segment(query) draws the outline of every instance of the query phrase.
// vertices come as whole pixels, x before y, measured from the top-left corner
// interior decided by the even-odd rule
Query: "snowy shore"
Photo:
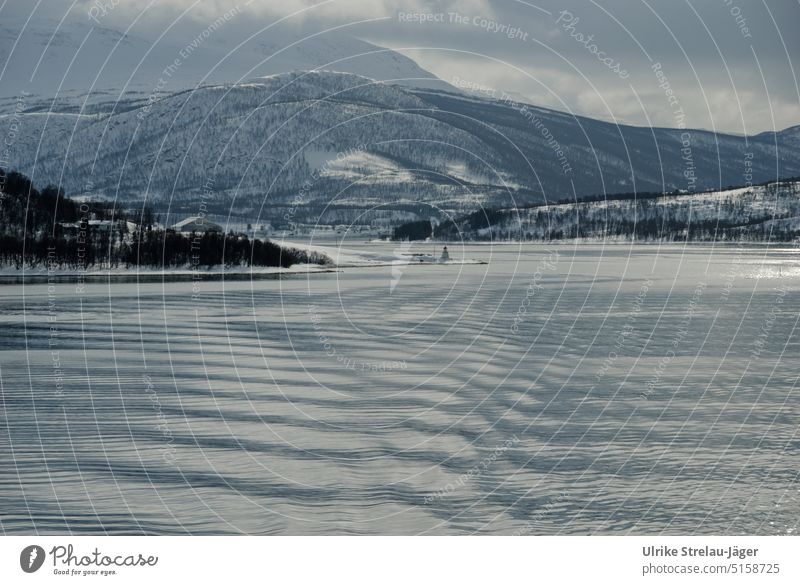
[[[274,275],[304,274],[334,272],[344,268],[362,268],[414,264],[444,265],[485,264],[483,260],[452,258],[446,261],[429,254],[413,254],[407,246],[400,245],[391,253],[369,250],[359,250],[339,247],[334,245],[321,245],[282,241],[280,245],[308,252],[317,252],[325,255],[331,260],[332,264],[296,264],[288,268],[279,267],[225,266],[204,267],[144,268],[133,267],[127,268],[122,266],[113,268],[100,267],[83,270],[54,268],[50,269],[46,266],[6,267],[0,268],[0,282],[11,280],[27,279],[38,280],[50,278],[63,279],[67,278],[136,277],[192,278],[249,276],[254,277]]]

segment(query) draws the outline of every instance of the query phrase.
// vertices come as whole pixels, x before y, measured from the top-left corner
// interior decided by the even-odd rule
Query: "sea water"
[[[64,282],[0,285],[0,522],[4,533],[187,534],[784,534],[795,532],[800,510],[798,429],[798,334],[800,259],[796,248],[577,244],[547,245],[517,244],[459,246],[449,245],[453,263],[351,268],[331,273],[214,281]],[[394,244],[347,244],[390,253]],[[432,244],[413,244],[411,252],[432,253]],[[458,264],[463,259],[485,260],[488,264]]]

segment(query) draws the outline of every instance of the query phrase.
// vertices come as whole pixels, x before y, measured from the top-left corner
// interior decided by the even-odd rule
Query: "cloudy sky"
[[[294,27],[299,38],[306,34],[335,29],[401,52],[446,81],[456,85],[476,87],[499,97],[503,91],[521,96],[537,104],[577,114],[619,122],[673,127],[679,125],[751,134],[800,124],[800,94],[796,70],[800,57],[800,37],[796,31],[800,16],[798,0],[551,0],[469,0],[424,2],[420,0],[55,0],[0,0],[0,17],[42,15],[85,19],[90,10],[102,10],[104,26],[124,27],[137,18],[136,33],[154,37],[166,28],[194,30],[236,5],[248,17],[220,32],[234,41],[249,29],[270,26],[276,19],[285,18],[283,26]]]

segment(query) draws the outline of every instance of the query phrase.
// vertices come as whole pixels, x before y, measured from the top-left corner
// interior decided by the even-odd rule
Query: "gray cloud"
[[[483,13],[467,13],[470,24],[458,24],[446,13],[445,22],[407,26],[394,21],[379,24],[380,30],[367,39],[401,50],[444,79],[456,77],[525,95],[535,103],[599,118],[637,124],[676,125],[674,111],[651,66],[659,62],[690,126],[741,133],[780,129],[800,123],[800,96],[797,83],[797,63],[800,59],[800,40],[791,27],[800,20],[800,5],[796,2],[737,3],[724,0],[703,2],[646,1],[613,0],[597,3],[590,0],[546,1],[534,3],[510,0],[490,2],[488,18],[528,32],[526,39],[510,38],[481,27]],[[594,54],[600,53],[630,75],[623,80]]]

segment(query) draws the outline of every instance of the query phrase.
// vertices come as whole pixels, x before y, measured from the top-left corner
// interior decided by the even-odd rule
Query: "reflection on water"
[[[5,533],[252,533],[256,534],[493,533],[516,534],[593,533],[792,533],[800,511],[797,384],[798,258],[793,250],[632,247],[452,246],[451,255],[489,259],[489,265],[354,269],[289,279],[204,282],[193,297],[193,282],[95,282],[79,294],[70,282],[0,285],[2,416],[0,420],[0,519]]]

